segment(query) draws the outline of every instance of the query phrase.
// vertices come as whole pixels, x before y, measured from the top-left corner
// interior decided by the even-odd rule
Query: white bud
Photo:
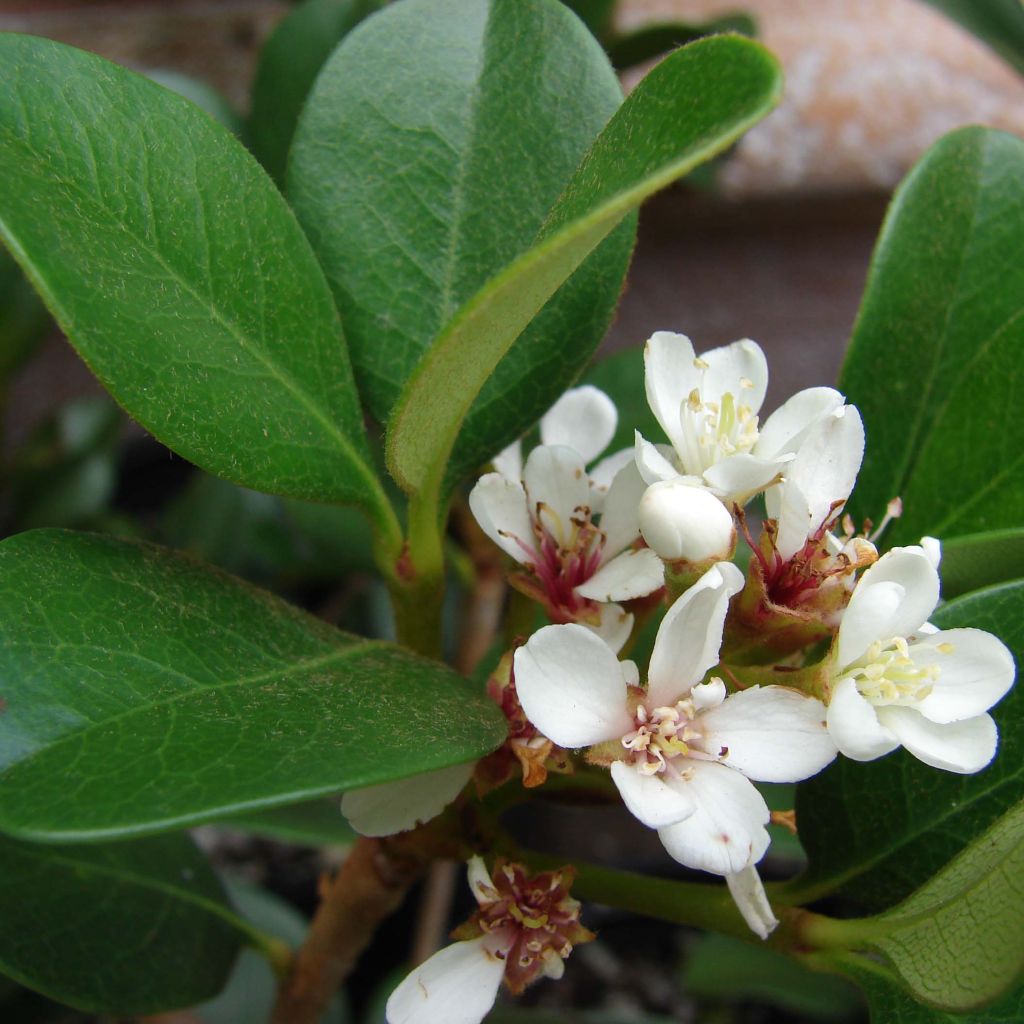
[[[729,558],[735,546],[736,537],[732,516],[721,501],[705,488],[677,479],[653,483],[645,492],[639,507],[640,531],[647,544],[666,562],[684,561],[698,563]]]

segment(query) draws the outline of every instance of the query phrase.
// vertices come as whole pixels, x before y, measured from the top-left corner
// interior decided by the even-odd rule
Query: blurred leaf
[[[877,934],[870,944],[884,953],[913,994],[924,1003],[956,1011],[972,1010],[1003,994],[1024,972],[1024,801],[1016,806],[978,837],[950,863],[898,907],[864,924]]]
[[[1024,8],[1020,0],[925,0],[930,4],[961,24],[984,42],[1020,72],[1024,75]]]
[[[983,587],[1024,577],[1024,527],[956,537],[942,542],[941,580],[943,597],[948,600],[963,594]]]
[[[259,489],[326,501],[364,503],[384,520],[390,515],[372,466],[336,309],[315,258],[285,202],[256,162],[225,129],[173,92],[91,54],[48,40],[10,34],[0,37],[0,60],[13,87],[0,93],[0,228],[6,241],[91,369],[134,417],[170,448],[211,472]]]
[[[902,496],[905,514],[890,527],[885,539],[892,544],[915,543],[924,534],[946,537],[1018,527],[1024,518],[1024,418],[1016,413],[1024,398],[1024,220],[1024,140],[976,126],[955,131],[934,144],[898,188],[877,243],[860,312],[840,379],[840,388],[863,413],[868,447],[851,508],[856,517],[880,518],[890,497]]]
[[[191,76],[169,69],[156,68],[145,71],[146,76],[165,88],[169,89],[193,103],[220,123],[235,135],[239,135],[241,130],[241,121],[237,113],[223,96],[207,83]]]
[[[780,75],[776,61],[760,45],[739,37],[721,36],[695,42],[665,59],[633,91],[600,134],[545,221],[535,246],[498,274],[458,311],[417,367],[396,407],[389,428],[388,463],[394,477],[409,491],[440,494],[448,456],[471,405],[517,337],[554,292],[609,233],[646,198],[729,145],[770,110],[779,97]],[[519,435],[523,425],[517,423],[503,441]],[[480,416],[465,421],[474,430],[480,430]],[[554,396],[546,396],[538,415]]]
[[[593,385],[606,393],[614,402],[618,411],[618,421],[616,431],[606,451],[613,452],[634,446],[634,432],[639,431],[646,439],[659,443],[665,442],[664,434],[648,404],[645,389],[643,349],[639,347],[618,352],[599,361],[589,368],[579,383]]]
[[[756,25],[751,17],[741,14],[724,16],[701,23],[670,22],[649,24],[627,34],[614,36],[605,45],[613,65],[618,69],[625,69],[659,57],[676,48],[711,35],[727,33],[735,33],[751,37],[756,36]]]
[[[786,888],[788,897],[803,902],[837,889],[850,903],[867,911],[880,911],[906,897],[933,876],[995,820],[1024,797],[1024,687],[1018,684],[992,712],[1000,731],[1000,746],[993,764],[978,774],[965,776],[933,769],[901,750],[876,761],[861,764],[841,757],[820,775],[798,786],[796,807],[801,839],[811,861],[807,874]],[[1011,650],[1019,667],[1024,661],[1024,581],[997,586],[960,597],[940,608],[930,619],[940,628],[975,627],[997,634]]]
[[[114,493],[117,477],[117,445],[123,422],[122,414],[115,404],[106,398],[86,397],[71,401],[48,417],[14,458],[11,468],[11,497],[14,520],[20,529],[44,526],[79,526],[90,524],[107,509]]]
[[[251,949],[242,949],[225,987],[216,998],[194,1009],[193,1014],[205,1024],[254,1024],[268,1019],[276,997],[277,981],[267,959]],[[308,928],[307,920],[289,905],[267,891],[235,879],[225,879],[225,885],[233,903],[241,915],[261,931],[282,941],[292,948],[298,948],[304,941]],[[339,992],[322,1017],[320,1024],[344,1024],[350,1019],[343,997]]]
[[[468,761],[491,751],[503,740],[507,725],[495,705],[449,668],[385,643],[348,636],[269,595],[199,563],[153,546],[61,531],[32,531],[0,543],[0,675],[5,708],[0,721],[0,827],[23,837],[63,842],[142,834],[287,804]]]
[[[703,999],[711,999],[728,1003],[754,1002],[820,1020],[847,1020],[858,1017],[864,1003],[855,988],[841,978],[805,967],[795,960],[764,945],[757,945],[722,935],[707,934],[700,937],[689,947],[682,972],[682,983],[687,994]]]
[[[614,13],[618,0],[563,0],[564,4],[577,15],[586,26],[601,42],[611,28]]]
[[[387,0],[304,0],[283,18],[267,41],[261,53],[253,81],[251,101],[252,108],[248,123],[249,140],[254,152],[268,172],[279,184],[283,184],[289,151],[301,110],[322,66],[341,39],[364,18],[384,5]]]
[[[0,835],[0,970],[29,987],[77,1008],[121,1015],[153,1013],[188,1005],[214,995],[224,984],[241,943],[247,939],[250,930],[233,914],[220,884],[202,854],[185,834],[173,834],[127,843],[88,845],[37,846]]]
[[[358,837],[341,813],[340,808],[340,796],[313,800],[261,811],[251,811],[219,820],[218,825],[298,845],[318,846],[348,846]]]
[[[381,11],[346,38],[327,63],[302,114],[289,166],[288,193],[331,282],[345,324],[361,391],[376,420],[386,424],[399,395],[445,325],[481,287],[533,244],[547,216],[595,137],[621,102],[621,89],[603,51],[575,17],[554,0],[409,0]],[[431,402],[458,396],[472,412],[452,458],[452,480],[479,466],[535,421],[582,369],[608,327],[622,284],[636,231],[628,223],[553,298],[567,271],[526,319],[546,308],[500,363],[495,359],[483,379],[468,381],[459,365],[437,387]]]
[[[49,329],[51,322],[48,312],[19,267],[4,247],[0,244],[0,387],[5,386],[9,379],[33,353]]]

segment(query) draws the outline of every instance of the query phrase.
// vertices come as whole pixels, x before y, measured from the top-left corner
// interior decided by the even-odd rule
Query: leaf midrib
[[[293,377],[275,362],[256,344],[250,345],[250,340],[238,324],[224,316],[210,298],[204,300],[193,285],[154,248],[148,239],[142,240],[120,220],[100,198],[85,190],[75,178],[60,178],[60,184],[106,215],[134,242],[156,262],[193,300],[198,308],[210,312],[213,320],[222,326],[232,338],[276,379],[325,430],[354,464],[358,466],[363,478],[372,476],[352,444],[331,417]],[[46,166],[45,154],[40,152],[25,138],[8,130],[4,133],[16,146],[31,156],[35,176],[56,181],[56,176],[52,171],[39,175],[38,168]],[[46,290],[57,318],[68,335],[77,334],[73,320],[56,297],[52,289],[47,285]],[[21,255],[26,264],[31,265],[39,282],[49,282],[34,260],[30,260],[6,222],[0,217],[0,226],[8,239]],[[20,99],[20,88],[16,85],[14,90]],[[92,147],[91,135],[85,131]]]

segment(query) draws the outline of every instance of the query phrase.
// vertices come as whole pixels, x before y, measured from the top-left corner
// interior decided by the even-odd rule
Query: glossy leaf
[[[251,101],[252,108],[248,123],[249,142],[260,161],[275,180],[283,184],[289,150],[302,107],[322,66],[339,41],[362,19],[381,7],[387,0],[303,0],[282,19],[263,47],[253,81]]]
[[[79,1009],[121,1015],[149,1014],[186,1006],[212,996],[224,985],[241,942],[247,941],[251,929],[233,913],[221,885],[206,860],[187,835],[175,834],[125,843],[88,845],[38,846],[0,835],[0,970],[30,988]]]
[[[841,757],[820,775],[798,787],[796,807],[801,839],[811,861],[807,874],[783,890],[789,899],[805,901],[837,888],[851,905],[879,912],[907,896],[935,874],[976,836],[1024,797],[1024,687],[1019,682],[992,712],[999,728],[1000,744],[994,763],[978,774],[963,776],[928,767],[901,750],[876,761],[861,764]],[[975,627],[997,634],[1013,652],[1018,668],[1024,661],[1024,582],[992,587],[957,599],[940,608],[930,619],[941,628]]]
[[[947,600],[968,592],[998,583],[1024,578],[1024,527],[956,537],[942,543],[941,577],[943,597]]]
[[[556,0],[408,0],[384,10],[353,32],[330,58],[306,106],[295,138],[287,190],[331,283],[345,323],[361,391],[373,415],[383,424],[423,355],[457,310],[489,280],[533,244],[550,210],[595,137],[621,102],[621,89],[604,53],[578,20]],[[443,394],[465,393],[467,407],[477,400],[453,456],[452,479],[476,468],[536,420],[584,366],[606,330],[622,286],[635,232],[626,224],[547,305],[481,390],[482,381],[466,391],[459,368],[440,385]]]
[[[358,836],[339,812],[340,797],[307,801],[262,811],[252,811],[221,820],[217,825],[288,843],[307,846],[350,846]]]
[[[864,922],[879,933],[870,944],[882,952],[914,995],[924,1003],[955,1011],[971,1010],[1003,994],[1024,972],[1024,805],[1022,801],[973,841],[959,856],[899,906],[871,922]]]
[[[944,538],[1019,526],[1024,517],[1024,420],[1015,412],[1024,400],[1024,369],[1020,360],[1024,331],[1024,141],[989,129],[967,128],[948,135],[933,146],[898,189],[877,244],[862,305],[839,385],[863,415],[868,442],[852,506],[855,517],[879,518],[891,497],[902,496],[905,512],[886,534],[887,544],[914,543],[925,533]]]
[[[722,150],[768,112],[779,96],[780,78],[777,62],[758,44],[740,37],[720,36],[698,41],[665,59],[640,83],[601,133],[549,215],[537,243],[464,304],[418,366],[397,406],[390,425],[388,460],[393,475],[408,491],[439,492],[443,471],[457,433],[472,402],[513,342],[551,295],[623,218],[647,197]]]
[[[153,546],[58,531],[33,531],[0,544],[0,694],[7,703],[0,724],[0,829],[29,838],[66,842],[152,832],[286,804],[470,760],[492,750],[506,734],[504,720],[494,704],[449,669],[381,641],[364,641],[341,632],[238,580]]]
[[[166,445],[209,471],[258,489],[323,500],[381,505],[339,322],[326,284],[304,236],[274,185],[235,139],[190,102],[144,78],[83,51],[26,35],[0,37],[0,57],[9,85],[0,96],[0,232],[83,358],[124,407]]]
[[[979,3],[975,0],[925,0],[931,5],[957,21],[981,39],[1024,75],[1024,8],[1019,0],[985,0]]]

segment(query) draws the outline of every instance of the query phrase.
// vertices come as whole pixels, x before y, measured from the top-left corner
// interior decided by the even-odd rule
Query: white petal
[[[794,459],[785,468],[785,480],[779,486],[781,507],[777,515],[779,526],[777,545],[780,555],[788,561],[804,544],[807,537],[822,525],[836,501],[847,501],[858,473],[864,452],[864,429],[859,412],[853,406],[843,406],[814,423]],[[789,488],[797,492],[787,501]]]
[[[497,894],[497,890],[482,858],[475,855],[467,862],[467,880],[472,893],[477,902],[482,905],[495,899]]]
[[[523,465],[522,452],[522,445],[520,440],[517,440],[500,452],[491,460],[494,470],[513,482],[521,482]]]
[[[803,390],[795,394],[773,413],[760,428],[758,440],[753,450],[759,456],[768,459],[796,451],[809,427],[817,420],[842,406],[845,400],[839,392],[827,387],[817,387]]]
[[[630,460],[616,475],[605,500],[599,526],[605,535],[605,543],[601,558],[606,562],[635,542],[640,537],[639,522],[639,505],[647,485],[642,478],[634,460]]]
[[[527,494],[529,511],[561,545],[568,545],[572,531],[572,519],[579,516],[582,510],[589,509],[590,488],[583,459],[575,450],[562,446],[539,446],[530,453],[525,466],[523,483]]]
[[[875,708],[859,692],[852,677],[840,680],[833,691],[826,715],[827,728],[840,753],[852,759],[860,761],[870,761],[889,753],[900,744],[894,734],[880,724]]]
[[[926,536],[921,539],[920,546],[931,562],[934,568],[938,571],[941,560],[941,544],[939,540],[933,537]]]
[[[628,810],[642,823],[650,828],[658,829],[682,821],[695,811],[696,805],[684,786],[671,786],[659,775],[644,775],[633,766],[618,760],[611,765],[611,775]]]
[[[635,461],[642,478],[647,485],[660,481],[676,479],[680,474],[665,446],[657,446],[643,438],[639,431],[635,431]]]
[[[648,677],[648,706],[669,705],[688,693],[694,684],[700,681],[706,671],[718,662],[725,618],[730,598],[743,588],[743,574],[731,563],[724,562],[712,567],[672,605],[659,627],[650,661]]]
[[[997,728],[992,718],[986,714],[947,724],[937,724],[926,719],[913,708],[891,706],[878,709],[879,719],[911,754],[930,766],[961,774],[972,774],[985,768],[994,757],[998,741]]]
[[[576,593],[586,598],[600,602],[623,601],[646,596],[661,588],[664,583],[664,565],[655,553],[648,548],[623,552],[604,565],[587,581],[576,588]]]
[[[654,334],[645,344],[644,353],[646,394],[649,406],[674,447],[681,450],[684,444],[680,423],[680,408],[690,393],[700,383],[701,372],[695,364],[696,355],[692,343],[685,335],[662,331]]]
[[[721,678],[713,677],[709,682],[696,685],[690,692],[690,696],[697,711],[701,711],[720,706],[727,697],[727,692],[724,682]]]
[[[1006,694],[1014,682],[1015,668],[1011,652],[994,636],[979,629],[961,628],[930,634],[910,646],[910,656],[917,666],[937,664],[941,673],[933,683],[931,693],[917,704],[916,709],[932,722],[945,723],[975,717],[985,712]]]
[[[744,339],[704,352],[700,357],[707,365],[707,370],[694,386],[699,388],[702,400],[718,401],[724,393],[732,393],[737,405],[747,406],[753,414],[758,412],[763,402],[767,387],[768,375],[767,361],[760,346],[750,339]]]
[[[352,790],[344,794],[341,801],[341,811],[354,829],[364,836],[385,836],[408,830],[437,816],[452,802],[472,776],[476,762],[469,762],[386,783]]]
[[[514,654],[514,672],[517,694],[528,719],[546,736],[559,745],[568,748],[587,746],[623,736],[633,728],[633,720],[626,708],[626,685],[617,659],[607,644],[586,628],[574,624],[545,626]]]
[[[736,454],[720,460],[708,468],[703,475],[705,483],[725,501],[744,504],[754,495],[769,486],[785,469],[790,455],[771,460],[765,460],[752,454]]]
[[[636,662],[630,659],[624,659],[619,663],[623,678],[627,686],[639,686],[639,670]]]
[[[599,513],[603,511],[607,495],[616,475],[626,466],[635,461],[635,447],[627,447],[611,454],[600,461],[589,471],[591,502],[591,508],[594,513]]]
[[[532,524],[528,511],[526,493],[521,484],[498,473],[493,473],[482,476],[470,493],[469,502],[471,511],[484,533],[519,563],[533,563],[537,558]]]
[[[779,923],[772,910],[756,867],[750,866],[740,872],[725,875],[726,882],[735,903],[748,926],[762,939],[766,939]]]
[[[543,445],[563,445],[578,451],[585,463],[591,462],[606,448],[614,435],[618,420],[617,410],[611,399],[596,387],[586,385],[566,392],[540,420],[540,437]]]
[[[893,548],[867,569],[856,585],[842,619],[837,639],[838,664],[844,667],[859,659],[874,641],[911,636],[927,619],[939,600],[939,577],[929,557],[920,546]]]
[[[703,748],[722,762],[754,780],[768,782],[797,782],[815,775],[835,758],[837,751],[825,724],[825,707],[821,702],[798,691],[781,686],[754,687],[730,695],[720,706],[704,711],[699,717],[699,725],[704,735]]]
[[[760,860],[769,845],[769,836],[764,826],[771,817],[764,800],[750,781],[736,771],[716,762],[687,760],[688,780],[683,783],[698,806],[695,812],[683,821],[659,830],[659,836],[667,851],[676,861],[689,867],[723,875],[738,873]]]
[[[479,1024],[492,1007],[505,972],[505,960],[492,949],[491,936],[483,936],[478,939],[455,943],[440,950],[418,967],[401,982],[388,999],[385,1013],[388,1024]]]
[[[647,544],[667,561],[703,562],[728,558],[735,547],[736,535],[732,514],[718,498],[703,486],[693,486],[687,482],[690,478],[678,477],[673,480],[655,482],[644,492],[639,509],[640,530]]]
[[[585,623],[586,628],[603,641],[613,653],[617,654],[622,648],[631,635],[634,623],[634,615],[626,612],[620,604],[605,604],[598,607],[599,620],[597,624]]]

